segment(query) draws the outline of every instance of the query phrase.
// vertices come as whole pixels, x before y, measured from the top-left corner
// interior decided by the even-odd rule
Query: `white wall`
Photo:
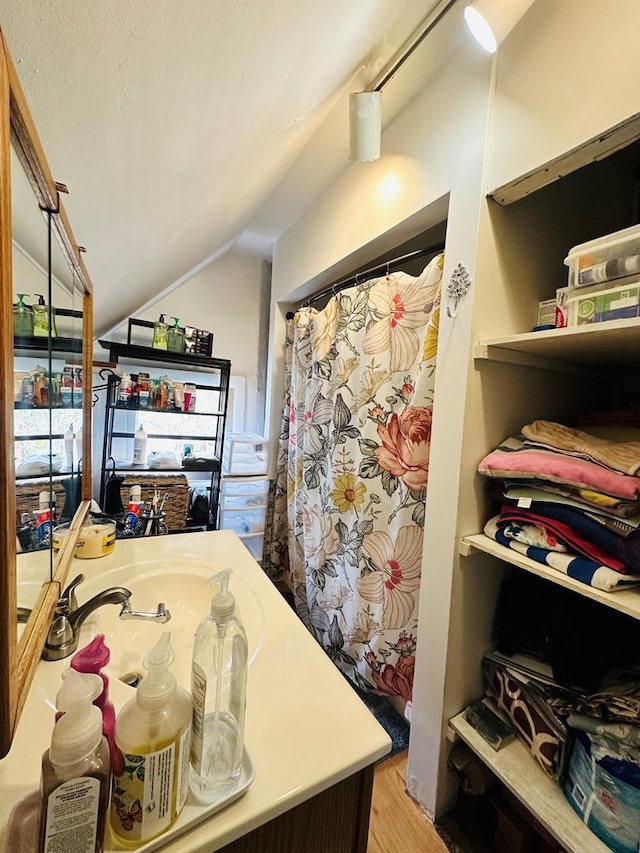
[[[185,283],[134,316],[139,319],[156,321],[160,313],[164,313],[168,322],[173,315],[179,317],[181,325],[192,325],[214,333],[213,356],[231,360],[232,375],[243,377],[245,381],[245,431],[261,431],[264,402],[264,377],[265,357],[261,352],[261,324],[268,311],[269,289],[269,266],[262,261],[235,253],[229,253],[199,272]],[[109,339],[126,340],[127,325],[123,324],[110,335]]]
[[[490,79],[490,60],[465,36],[461,8],[454,7],[424,43],[424,53],[417,51],[398,74],[422,72],[423,89],[383,132],[383,156],[377,163],[349,164],[331,187],[277,242],[274,253],[271,334],[271,436],[277,435],[282,391],[282,349],[284,338],[284,313],[289,303],[439,221],[448,216],[444,282],[460,260],[466,264],[473,277],[474,269]],[[458,482],[450,473],[459,467],[470,335],[471,295],[453,321],[442,312],[432,442],[447,452],[431,456],[424,557],[408,780],[409,791],[431,815],[435,812],[436,786],[440,758],[448,637],[448,625],[455,531]]]

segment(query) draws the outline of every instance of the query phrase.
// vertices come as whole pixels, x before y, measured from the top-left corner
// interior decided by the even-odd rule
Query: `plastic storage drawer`
[[[224,477],[221,482],[220,494],[224,496],[251,495],[267,495],[269,487],[269,479],[265,477],[246,477],[230,478]]]
[[[255,435],[246,435],[240,436],[236,435],[228,437],[225,441],[223,455],[223,470],[224,474],[241,475],[261,475],[267,473],[268,465],[268,439]]]
[[[240,536],[241,541],[257,562],[261,563],[263,558],[264,542],[264,533],[261,533],[253,535]]]
[[[266,516],[266,506],[261,507],[238,509],[227,509],[223,507],[220,508],[220,529],[225,529],[232,530],[241,536],[249,534],[260,533],[264,531]]]

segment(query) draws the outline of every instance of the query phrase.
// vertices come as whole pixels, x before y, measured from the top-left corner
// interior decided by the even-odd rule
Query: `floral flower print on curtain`
[[[365,537],[362,544],[363,553],[374,570],[362,575],[355,582],[361,597],[375,604],[382,604],[382,624],[385,629],[399,629],[405,627],[415,608],[416,602],[414,594],[419,588],[422,556],[422,545],[423,533],[422,528],[415,525],[401,527],[395,543],[385,531],[376,531]]]
[[[361,688],[411,698],[416,641],[425,499],[428,477],[442,259],[433,260],[418,278],[399,273],[353,287],[332,298],[324,310],[302,309],[294,320],[289,443],[287,449],[289,549],[291,580],[298,614],[336,665]]]

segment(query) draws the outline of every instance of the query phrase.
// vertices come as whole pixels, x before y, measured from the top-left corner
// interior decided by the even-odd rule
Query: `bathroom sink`
[[[85,620],[80,631],[78,648],[82,648],[97,634],[102,633],[111,652],[111,659],[106,671],[110,678],[133,682],[135,675],[144,676],[143,658],[166,630],[170,631],[175,660],[172,669],[180,685],[189,687],[192,650],[194,637],[199,622],[209,611],[211,598],[217,589],[206,584],[212,573],[210,565],[189,560],[166,560],[122,566],[82,584],[76,591],[81,604],[100,591],[112,586],[124,586],[131,591],[131,608],[136,611],[155,611],[161,601],[171,613],[171,619],[166,623],[138,620],[123,620],[119,619],[120,607],[116,605],[105,605],[96,610]],[[236,598],[237,612],[246,630],[249,648],[249,662],[253,660],[261,648],[264,637],[264,618],[262,606],[252,589],[239,577],[232,575],[229,588]]]

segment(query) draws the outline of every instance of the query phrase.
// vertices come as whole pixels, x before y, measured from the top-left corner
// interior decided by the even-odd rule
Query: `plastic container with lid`
[[[640,225],[635,225],[575,246],[570,251],[564,261],[569,268],[568,284],[570,288],[585,287],[640,273]]]
[[[115,549],[116,535],[116,523],[109,520],[99,520],[87,519],[80,530],[74,553],[74,557],[82,559],[92,559],[101,557],[111,553]],[[70,524],[66,523],[55,527],[53,533],[53,548],[55,553],[60,550],[70,530]]]
[[[603,289],[575,290],[570,292],[575,294],[567,299],[568,319],[569,326],[582,325],[639,317],[640,313],[640,279],[625,285]]]
[[[239,535],[244,535],[263,532],[265,528],[266,516],[266,505],[254,507],[246,507],[238,509],[228,509],[222,506],[220,509],[220,529],[232,530]]]
[[[115,742],[125,759],[121,774],[114,774],[114,789],[111,808],[111,829],[119,844],[129,847],[135,847],[165,832],[177,819],[185,803],[188,790],[188,776],[192,705],[189,693],[178,685],[170,667],[175,657],[170,645],[170,632],[164,632],[158,642],[145,657],[143,663],[147,673],[137,688],[135,697],[128,702],[117,717],[115,731]]]
[[[38,849],[47,853],[73,848],[74,853],[101,853],[104,844],[111,772],[108,744],[102,733],[102,713],[93,703],[103,690],[103,682],[98,675],[81,673],[69,668],[62,673],[63,684],[57,696],[56,707],[62,714],[54,726],[50,749],[45,752],[42,759],[41,812]]]
[[[210,803],[222,797],[237,785],[241,773],[244,748],[244,730],[248,659],[248,645],[245,631],[237,615],[235,598],[228,588],[232,571],[226,568],[210,578],[209,585],[219,584],[219,592],[212,597],[210,612],[199,624],[194,643],[192,667],[193,725],[190,760],[190,788],[199,800]]]

